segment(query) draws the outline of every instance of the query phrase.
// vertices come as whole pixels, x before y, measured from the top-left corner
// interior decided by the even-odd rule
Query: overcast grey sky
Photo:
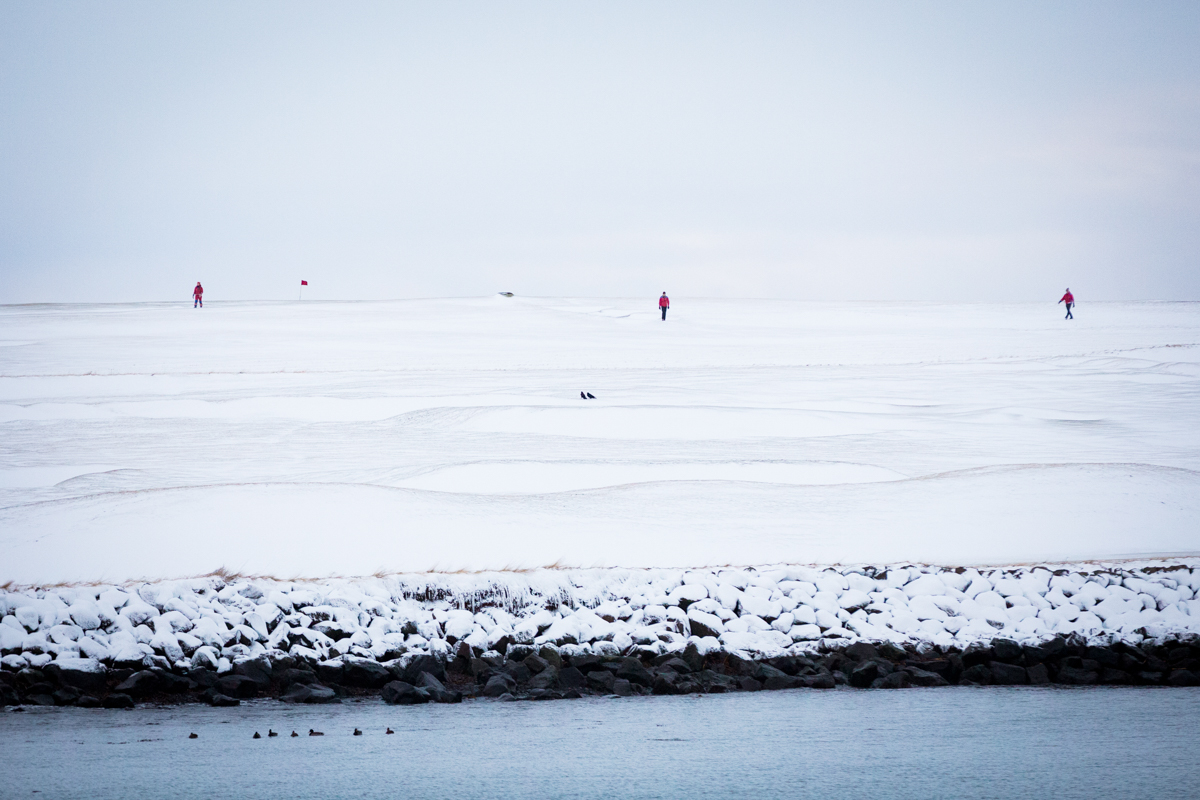
[[[361,299],[486,294],[505,289],[523,294],[793,297],[803,299],[1054,300],[1066,285],[1087,299],[1200,299],[1200,4],[1196,3],[439,3],[0,2],[0,302],[185,299],[198,278],[212,299],[294,298],[300,278],[310,280],[309,298]]]

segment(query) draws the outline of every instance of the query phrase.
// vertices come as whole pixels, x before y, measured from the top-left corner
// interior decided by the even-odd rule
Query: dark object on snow
[[[389,726],[385,731],[386,734],[394,734],[394,732]]]
[[[290,735],[291,738],[295,738],[299,736],[299,734],[297,734],[293,729],[293,731]]]
[[[260,734],[256,731],[251,738],[256,739],[260,739],[262,738]]]
[[[499,295],[507,297],[512,297],[515,295],[511,292],[499,292]]]
[[[597,399],[595,398],[596,397],[589,392],[585,395],[587,399]]]
[[[311,729],[310,728],[308,735],[311,736],[324,736],[323,732],[316,732],[315,730]]]
[[[353,733],[352,735],[356,736],[360,736],[363,735],[361,730],[357,728],[354,728]]]
[[[587,399],[585,392],[581,391],[580,394],[581,399]]]
[[[199,737],[196,733],[192,732],[193,733],[189,733],[188,739],[195,739]]]
[[[277,737],[279,733],[272,731],[274,730],[269,729],[268,733],[268,737]]]

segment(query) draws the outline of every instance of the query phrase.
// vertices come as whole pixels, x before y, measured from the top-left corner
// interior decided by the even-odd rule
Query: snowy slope
[[[1200,303],[1090,304],[1067,324],[1053,305],[909,305],[677,300],[665,324],[650,301],[495,298],[371,303],[211,303],[203,310],[168,304],[0,307],[0,584],[203,575],[219,567],[282,578],[543,566],[691,567],[728,564],[931,563],[962,565],[1196,554],[1200,545]]]

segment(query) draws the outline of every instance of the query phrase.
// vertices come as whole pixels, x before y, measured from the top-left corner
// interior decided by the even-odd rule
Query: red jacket
[[[197,284],[193,291],[193,295],[199,297],[197,296],[202,296],[204,291],[201,285]]]
[[[1073,303],[1074,299],[1073,294],[1066,292],[1059,302]]]
[[[669,298],[664,295],[659,298],[659,308],[669,308]]]

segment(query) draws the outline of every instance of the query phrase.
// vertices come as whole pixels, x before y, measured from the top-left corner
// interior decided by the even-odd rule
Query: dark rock
[[[845,656],[855,662],[860,662],[868,660],[873,660],[879,658],[879,652],[875,646],[866,642],[857,642],[844,649],[843,652]]]
[[[526,657],[522,662],[533,676],[541,673],[550,666],[548,661],[535,654]]]
[[[1164,674],[1160,672],[1142,671],[1135,674],[1135,679],[1139,685],[1160,685],[1163,681]]]
[[[802,678],[803,683],[806,687],[814,689],[832,689],[836,687],[836,682],[832,673],[824,672]]]
[[[1167,678],[1168,685],[1179,687],[1200,685],[1200,676],[1190,670],[1184,669],[1175,669],[1170,672]]]
[[[25,695],[25,702],[27,705],[50,706],[55,705],[54,697],[52,692],[39,692]]]
[[[326,685],[343,683],[344,664],[340,662],[330,663],[321,662],[315,665],[316,674],[321,683]]]
[[[260,689],[258,683],[248,676],[235,674],[226,674],[218,680],[216,688],[219,693],[232,697],[243,698],[251,698],[256,696]]]
[[[78,693],[102,693],[107,687],[107,681],[108,675],[103,671],[97,672],[69,669],[64,669],[57,663],[52,662],[44,668],[44,674],[52,678],[60,687],[74,689]]]
[[[904,670],[898,670],[880,678],[873,684],[873,688],[889,689],[910,688],[909,676]]]
[[[757,668],[750,676],[765,684],[767,680],[774,678],[777,679],[782,679],[790,677],[783,671],[767,663],[760,663]]]
[[[572,666],[560,669],[558,679],[559,685],[564,689],[582,689],[586,684],[586,679],[584,675],[578,668]]]
[[[102,707],[110,709],[132,708],[135,706],[133,698],[127,694],[121,693],[110,693],[102,702]]]
[[[632,696],[633,694],[632,684],[628,680],[622,679],[614,679],[614,683],[612,689],[612,693],[622,697]]]
[[[528,683],[532,676],[531,670],[521,662],[507,662],[502,668],[519,684],[523,684]]]
[[[428,672],[422,672],[416,688],[425,690],[434,701],[440,703],[458,703],[462,701],[462,693],[449,691],[442,682]]]
[[[993,682],[992,670],[985,664],[979,663],[964,670],[960,678],[960,682],[969,682],[974,685],[991,685]]]
[[[143,670],[134,673],[126,679],[114,687],[115,692],[128,694],[134,697],[143,697],[147,695],[163,691],[164,687],[163,673],[152,670]]]
[[[579,688],[570,688],[563,690],[562,695],[563,699],[580,699],[583,695]]]
[[[342,683],[347,686],[368,689],[379,689],[392,680],[393,676],[386,667],[374,661],[363,659],[352,659],[345,662],[343,666],[342,677]]]
[[[5,684],[0,684],[0,707],[11,706],[19,705],[19,698],[16,690],[13,686]]]
[[[602,662],[601,658],[597,656],[588,654],[569,657],[570,665],[578,669],[584,674],[598,667]]]
[[[545,660],[551,665],[561,670],[563,665],[561,657],[557,650],[549,647],[543,647],[538,651],[538,655]]]
[[[447,680],[444,665],[441,660],[429,655],[421,655],[409,662],[403,670],[402,681],[417,686],[422,672],[427,672],[443,683]]]
[[[271,662],[265,656],[240,662],[234,665],[232,672],[237,675],[242,675],[254,681],[260,691],[266,689],[270,684],[273,674],[273,668]]]
[[[315,673],[307,669],[290,668],[278,672],[278,675],[280,684],[285,687],[291,686],[297,684],[306,685],[319,683]]]
[[[991,670],[993,682],[998,685],[1023,685],[1029,682],[1025,668],[1020,666],[999,661],[996,661],[991,664]]]
[[[189,678],[170,673],[162,673],[162,692],[169,694],[185,694],[196,690],[198,686],[195,681]]]
[[[612,689],[616,679],[611,671],[601,669],[592,671],[587,673],[586,677],[589,688],[608,693],[612,693]]]
[[[533,646],[527,645],[513,644],[508,647],[504,653],[508,660],[525,662],[531,655],[536,655],[537,651]]]
[[[1116,669],[1120,667],[1120,654],[1109,648],[1105,647],[1088,647],[1085,652],[1084,658],[1094,661],[1102,667],[1107,667]]]
[[[895,663],[907,659],[908,655],[906,651],[894,644],[889,642],[885,642],[877,646],[879,657]]]
[[[655,680],[654,678],[638,659],[630,657],[621,658],[620,665],[615,674],[615,677],[628,680],[632,683],[644,686],[652,686]]]
[[[81,694],[78,691],[71,688],[61,688],[56,691],[52,695],[55,705],[60,706],[67,706],[75,704]]]
[[[1038,663],[1027,668],[1026,671],[1029,684],[1034,685],[1046,685],[1050,683],[1050,675],[1044,663]]]
[[[513,641],[511,637],[507,635],[504,635],[496,642],[491,647],[498,652],[503,654],[507,652],[508,648],[512,645]]]
[[[76,706],[82,708],[97,708],[101,706],[101,701],[95,696],[85,694],[85,695],[80,696],[76,702]]]
[[[1024,654],[1022,646],[1014,641],[1006,639],[996,639],[991,643],[994,654],[994,660],[1008,664],[1021,665],[1023,666]]]
[[[768,676],[762,683],[764,689],[770,691],[795,688],[803,684],[800,679],[775,670],[781,674]]]
[[[211,705],[219,707],[227,707],[240,705],[240,700],[224,694],[214,688],[210,688],[202,694],[203,699]]]
[[[1107,685],[1127,685],[1135,683],[1132,677],[1128,672],[1110,667],[1104,667],[1100,674],[1100,683]]]
[[[515,693],[516,689],[516,682],[507,673],[497,673],[490,677],[482,692],[483,696],[494,697],[498,697],[502,694],[507,693]]]
[[[913,666],[907,666],[904,671],[907,673],[909,683],[914,686],[923,687],[947,686],[950,683],[940,674]]]
[[[704,663],[704,659],[700,654],[695,642],[689,642],[686,646],[680,658],[688,664],[693,673],[698,672],[703,669]]]
[[[213,670],[202,668],[196,668],[188,671],[188,678],[194,682],[198,688],[205,689],[215,687],[220,676]]]
[[[297,683],[292,685],[288,692],[280,697],[281,701],[291,703],[318,704],[341,702],[333,689],[316,683],[310,684]]]
[[[748,676],[744,676],[739,679],[738,684],[742,690],[751,692],[762,690],[763,684],[756,679]]]
[[[428,703],[431,699],[428,692],[419,690],[407,682],[399,681],[391,681],[382,688],[382,698],[386,703],[394,705],[411,705]]]
[[[552,689],[558,686],[559,677],[559,673],[558,669],[551,665],[547,664],[545,668],[538,672],[530,679],[529,683],[530,689],[547,690]]]
[[[678,674],[672,671],[665,670],[657,674],[653,680],[652,689],[653,694],[658,695],[672,695],[679,694],[680,690],[677,684],[679,679]]]
[[[722,632],[707,626],[698,620],[689,618],[689,624],[691,635],[698,637],[708,637],[719,638]]]
[[[964,666],[964,670],[968,670],[976,666],[986,664],[994,660],[994,652],[990,647],[980,646],[971,648],[962,654],[962,661]]]
[[[1060,668],[1055,678],[1056,682],[1061,684],[1076,685],[1089,685],[1097,683],[1098,675],[1096,671],[1086,669],[1064,663]]]
[[[672,657],[661,664],[661,667],[673,670],[680,675],[690,674],[694,671],[690,665],[682,659],[677,657]]]
[[[848,684],[857,688],[868,688],[880,675],[879,662],[876,660],[869,660],[861,663],[853,669],[847,677]]]

